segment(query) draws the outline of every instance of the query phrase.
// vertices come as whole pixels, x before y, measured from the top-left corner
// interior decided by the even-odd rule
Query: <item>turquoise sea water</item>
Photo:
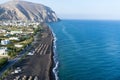
[[[57,60],[59,61],[59,65],[57,69],[58,70],[58,74],[59,80],[120,80],[120,21],[98,21],[76,20],[63,20],[63,21],[55,23],[51,23],[50,26],[53,31],[54,32],[57,39],[56,44],[56,52]]]

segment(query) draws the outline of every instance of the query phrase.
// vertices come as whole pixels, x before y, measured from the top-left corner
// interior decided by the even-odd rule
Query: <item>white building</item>
[[[10,40],[14,40],[19,41],[19,38],[17,37],[12,37],[8,39]]]
[[[17,44],[13,45],[18,48],[24,47],[22,46],[24,45]]]
[[[3,29],[0,29],[0,33],[6,33],[7,31]]]
[[[0,50],[0,55],[7,55],[7,47],[1,47]]]
[[[6,45],[10,43],[10,41],[8,40],[1,40],[1,45]]]
[[[20,34],[24,32],[20,31],[12,31],[9,33],[14,34]]]

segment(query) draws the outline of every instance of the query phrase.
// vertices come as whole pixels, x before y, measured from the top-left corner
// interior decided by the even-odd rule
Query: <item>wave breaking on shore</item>
[[[57,48],[56,45],[57,38],[55,34],[51,28],[49,24],[49,26],[52,32],[54,38],[53,45],[53,49],[54,57],[53,55],[54,62],[54,66],[52,71],[53,71],[55,78],[55,80],[59,80],[58,73],[58,69],[59,61],[57,60],[56,49]]]

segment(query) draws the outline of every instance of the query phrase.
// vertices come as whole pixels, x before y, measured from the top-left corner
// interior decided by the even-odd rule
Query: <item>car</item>
[[[26,55],[34,55],[34,54],[33,50],[32,52],[30,52]]]
[[[22,71],[21,70],[20,67],[17,67],[14,72],[14,73],[18,73]]]

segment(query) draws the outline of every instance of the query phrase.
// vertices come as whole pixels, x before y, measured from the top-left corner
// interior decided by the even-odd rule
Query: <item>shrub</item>
[[[1,58],[0,61],[0,68],[5,64],[8,62],[8,58]]]

